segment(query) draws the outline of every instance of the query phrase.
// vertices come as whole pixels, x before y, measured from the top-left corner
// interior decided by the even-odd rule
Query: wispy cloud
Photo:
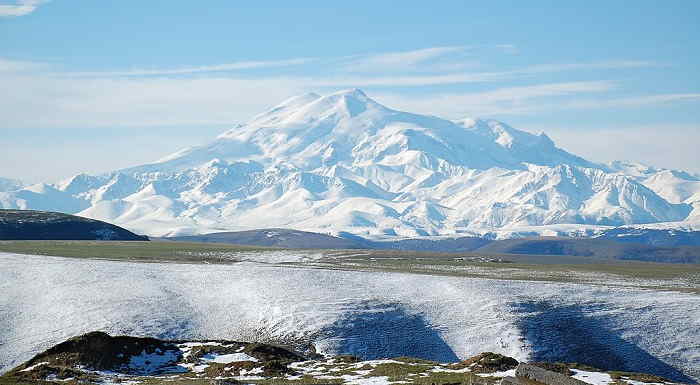
[[[532,113],[543,106],[542,99],[591,93],[602,93],[613,90],[618,86],[612,81],[585,81],[583,82],[568,82],[541,84],[516,87],[505,87],[483,92],[449,93],[436,93],[429,95],[411,96],[395,93],[381,94],[377,97],[394,107],[411,111],[434,114],[450,118],[456,118],[468,116],[510,115]],[[550,108],[557,108],[549,104]]]
[[[40,70],[47,67],[45,63],[41,63],[29,61],[22,61],[0,58],[0,73],[5,72],[20,72],[35,71]]]
[[[322,67],[331,68],[335,66],[342,72],[375,72],[403,70],[414,68],[427,61],[437,59],[448,54],[463,51],[467,47],[434,47],[410,51],[348,56],[323,60],[319,58],[308,57],[266,61],[242,61],[229,63],[195,66],[186,66],[171,68],[140,68],[117,71],[102,71],[72,72],[64,73],[70,76],[103,77],[152,76],[199,74],[203,73],[222,72],[267,68],[292,67],[315,63]],[[458,64],[463,68],[463,63],[449,63]]]
[[[40,5],[49,1],[50,0],[17,0],[15,3],[10,5],[6,4],[0,4],[0,17],[12,17],[23,16],[31,13],[35,11]]]
[[[313,58],[295,58],[290,59],[271,61],[244,61],[229,63],[200,66],[190,66],[175,68],[147,69],[137,69],[122,71],[107,71],[85,72],[71,72],[67,74],[73,76],[98,77],[146,76],[177,75],[217,72],[222,72],[252,69],[280,67],[296,66],[306,64],[314,60]]]
[[[570,108],[587,109],[612,108],[621,107],[636,107],[650,105],[657,105],[674,102],[689,101],[700,101],[700,94],[696,93],[684,93],[680,94],[659,94],[617,98],[607,99],[583,100],[579,100],[566,103],[564,107]]]
[[[447,55],[463,52],[469,48],[465,46],[446,46],[442,47],[433,47],[415,50],[396,52],[388,52],[375,54],[351,56],[346,58],[347,62],[343,69],[354,72],[370,72],[413,68],[423,63],[443,57]]]
[[[426,95],[410,96],[400,93],[381,93],[376,96],[379,100],[395,108],[452,118],[475,116],[526,115],[546,111],[559,111],[585,109],[631,108],[649,106],[660,106],[671,103],[692,102],[700,102],[700,93],[657,94],[613,97],[606,96],[609,91],[619,90],[618,84],[610,81],[591,81],[589,82],[573,82],[542,84],[527,86],[498,88],[490,91],[462,93],[435,93]],[[595,98],[587,94],[596,94]]]
[[[344,76],[322,77],[306,78],[305,83],[313,87],[338,87],[355,86],[359,87],[380,86],[411,86],[442,85],[468,83],[477,83],[492,82],[504,80],[511,76],[511,73],[485,72],[472,73],[437,75],[384,76]]]
[[[632,95],[615,99],[607,96],[619,86],[613,81],[537,82],[544,77],[537,74],[565,71],[575,72],[583,69],[624,68],[652,66],[656,63],[636,61],[618,61],[530,66],[502,71],[480,72],[459,71],[437,74],[405,72],[390,76],[385,72],[363,73],[338,70],[338,64],[360,59],[337,58],[333,68],[329,68],[328,59],[310,58],[295,58],[270,61],[245,61],[210,65],[116,71],[75,72],[58,70],[47,64],[12,60],[0,58],[0,83],[12,92],[0,93],[0,115],[7,127],[97,127],[218,124],[244,121],[278,101],[305,91],[331,91],[338,88],[357,87],[380,88],[382,92],[370,91],[372,96],[394,108],[446,117],[515,115],[554,110],[607,108],[614,106],[652,105],[698,99],[698,94]],[[374,65],[391,67],[392,63],[404,62],[418,64],[467,49],[463,47],[436,47],[406,52],[366,55],[361,59]],[[440,86],[488,82],[493,85],[489,91],[473,92],[444,91],[460,88]],[[431,86],[431,90],[418,94],[399,91],[398,87],[412,87]],[[527,81],[528,86],[504,87],[510,80]],[[261,68],[279,68],[272,77],[269,72],[247,71]],[[315,76],[307,75],[312,70]]]
[[[210,73],[241,72],[249,70],[272,68],[280,69],[277,76],[284,77],[285,69],[293,69],[297,81],[302,82],[308,87],[326,88],[333,87],[360,87],[419,86],[498,82],[550,73],[587,70],[639,68],[658,66],[658,63],[646,61],[609,61],[585,63],[566,63],[534,65],[500,71],[477,71],[478,64],[464,54],[469,51],[485,49],[484,47],[454,46],[434,47],[408,51],[379,53],[331,58],[308,57],[261,61],[242,61],[229,63],[193,66],[183,66],[167,68],[140,68],[111,71],[61,71],[53,74],[57,76],[106,78],[127,77],[158,77],[200,75]],[[510,45],[498,45],[499,49],[516,49]],[[304,76],[303,73],[313,73],[313,76]]]
[[[641,161],[660,167],[688,170],[694,172],[700,172],[700,166],[697,153],[697,144],[700,140],[700,126],[696,124],[676,124],[671,122],[666,124],[629,126],[615,122],[607,127],[541,127],[559,146],[593,161],[606,162],[616,160]]]
[[[497,44],[499,45],[495,45],[495,48],[506,54],[516,55],[520,53],[520,51],[517,46],[516,46],[512,44]]]
[[[648,61],[640,61],[621,60],[617,61],[609,61],[585,63],[571,63],[555,64],[537,65],[528,67],[521,72],[526,73],[543,73],[569,71],[577,70],[616,69],[638,68],[651,67],[657,67],[661,65],[660,63]]]
[[[430,75],[385,75],[381,76],[371,75],[358,76],[345,74],[341,76],[327,77],[319,76],[307,79],[308,86],[325,87],[333,87],[356,86],[362,87],[377,86],[416,86],[498,82],[540,74],[595,69],[619,69],[649,67],[658,66],[658,63],[642,61],[609,61],[605,62],[579,63],[529,66],[505,71],[457,71],[444,74]]]
[[[235,79],[223,77],[183,78],[77,78],[17,75],[0,77],[0,85],[13,92],[0,93],[0,114],[3,126],[18,128],[26,127],[59,128],[101,128],[191,125],[230,124],[243,121],[276,103],[305,90],[297,81],[282,79]]]

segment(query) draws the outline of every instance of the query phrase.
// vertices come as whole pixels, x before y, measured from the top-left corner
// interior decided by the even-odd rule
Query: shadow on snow
[[[617,370],[648,373],[687,383],[695,383],[695,381],[676,368],[671,366],[650,354],[633,343],[624,339],[611,326],[609,319],[589,314],[602,309],[601,305],[559,306],[543,301],[541,302],[526,302],[514,304],[516,311],[522,314],[517,323],[527,341],[533,348],[533,361],[563,362],[576,362],[607,370]]]
[[[420,314],[413,314],[409,313],[398,305],[385,304],[377,308],[377,304],[364,303],[359,305],[357,309],[324,330],[321,334],[336,342],[336,351],[340,354],[352,354],[365,360],[374,359],[407,356],[442,362],[455,362],[460,360],[456,354],[444,341],[438,332],[431,327]]]

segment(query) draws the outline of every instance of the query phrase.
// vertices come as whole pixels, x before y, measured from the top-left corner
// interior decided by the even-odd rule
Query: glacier
[[[97,175],[80,174],[55,184],[41,184],[0,193],[0,207],[60,211],[114,223],[138,233],[155,236],[184,235],[218,231],[284,227],[332,234],[347,233],[373,237],[392,236],[415,237],[496,232],[507,234],[538,233],[553,235],[574,235],[617,226],[672,223],[676,227],[693,227],[700,222],[700,178],[693,174],[621,162],[606,164],[591,162],[557,147],[546,134],[535,135],[489,119],[463,119],[455,121],[394,110],[377,102],[356,88],[323,96],[311,93],[294,97],[219,135],[209,144],[187,148],[152,163]]]

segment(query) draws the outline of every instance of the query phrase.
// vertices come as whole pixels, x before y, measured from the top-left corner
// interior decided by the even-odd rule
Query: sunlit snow
[[[139,335],[173,339],[220,339],[250,341],[279,341],[298,344],[313,343],[321,353],[352,353],[367,359],[408,355],[441,361],[456,361],[487,350],[502,353],[524,361],[531,358],[573,360],[595,357],[639,371],[649,371],[668,376],[700,378],[700,297],[692,294],[574,284],[512,281],[376,272],[358,272],[280,267],[253,263],[214,265],[145,264],[5,254],[0,254],[0,315],[0,365],[3,371],[32,357],[36,353],[77,334],[99,329],[114,334]]]
[[[456,121],[398,111],[383,106],[359,90],[354,89],[323,96],[308,94],[293,98],[220,135],[207,145],[185,149],[154,163],[95,176],[80,174],[54,185],[40,184],[15,191],[0,192],[0,207],[60,211],[108,221],[143,234],[160,236],[260,228],[291,228],[323,232],[345,231],[360,235],[432,236],[460,234],[504,229],[501,235],[519,236],[518,228],[568,224],[569,228],[530,229],[540,235],[581,235],[594,226],[657,223],[700,223],[700,178],[680,171],[653,169],[619,162],[606,165],[595,163],[559,149],[546,134],[535,135],[495,120],[467,119]]]

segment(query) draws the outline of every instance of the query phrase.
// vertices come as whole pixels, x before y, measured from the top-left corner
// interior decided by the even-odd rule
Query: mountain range
[[[605,164],[590,161],[561,149],[544,133],[536,135],[495,120],[465,119],[455,121],[395,110],[379,104],[360,90],[353,89],[322,96],[313,93],[297,96],[219,135],[209,144],[187,148],[149,164],[97,175],[80,174],[58,183],[23,186],[16,182],[0,181],[0,208],[60,211],[110,222],[144,235],[171,236],[263,228],[290,228],[337,235],[346,233],[368,237],[484,236],[505,237],[524,235],[592,235],[611,228],[692,230],[700,228],[700,177],[691,173],[620,162]]]

